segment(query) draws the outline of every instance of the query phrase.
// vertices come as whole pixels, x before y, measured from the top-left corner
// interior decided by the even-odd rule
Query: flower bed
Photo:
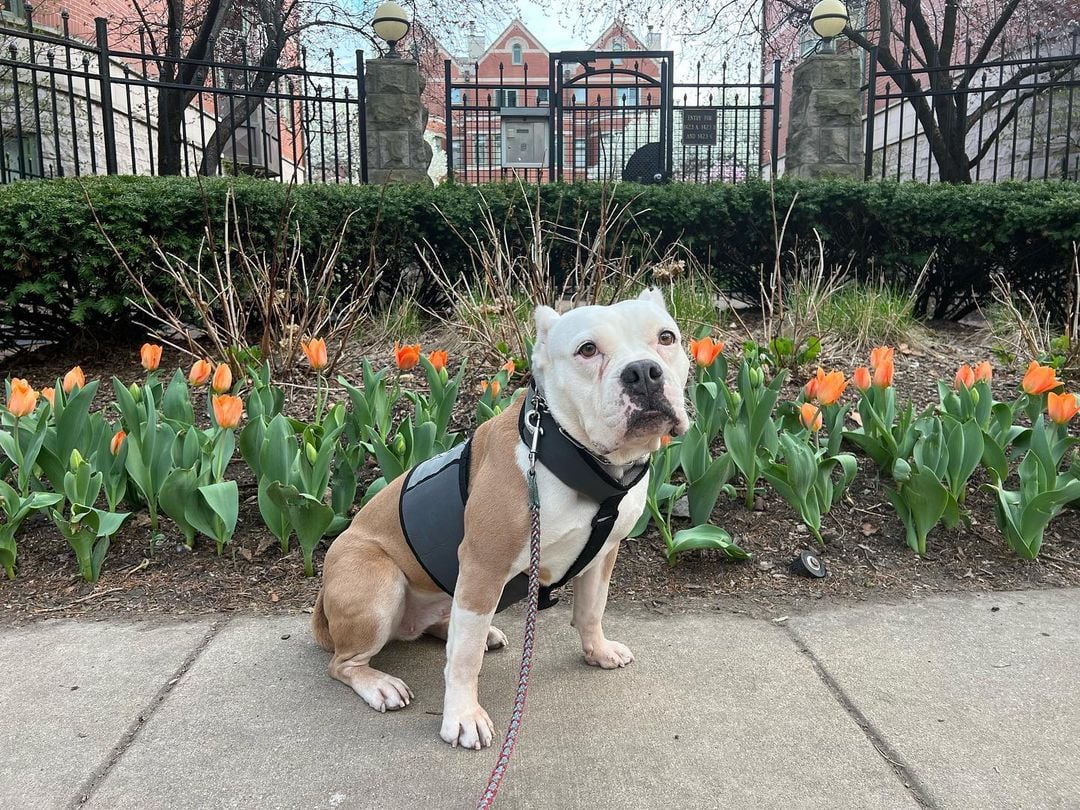
[[[468,425],[451,426],[464,375],[464,364],[450,377],[445,352],[422,354],[418,345],[396,347],[394,368],[377,369],[365,359],[355,385],[341,377],[335,389],[320,373],[326,362],[325,346],[310,340],[304,346],[317,391],[311,412],[283,414],[284,394],[263,368],[232,368],[199,360],[187,371],[163,375],[160,351],[149,345],[142,351],[143,378],[135,383],[113,379],[111,403],[94,411],[99,384],[74,367],[51,389],[36,391],[20,378],[9,380],[1,434],[4,518],[0,557],[9,575],[17,573],[19,528],[35,514],[46,515],[74,552],[74,568],[90,581],[106,570],[110,539],[129,520],[146,521],[149,560],[164,536],[180,536],[188,547],[212,540],[216,553],[226,552],[238,531],[273,537],[284,551],[299,548],[307,574],[316,571],[316,548],[342,527],[355,507],[407,468],[461,440]],[[923,408],[898,404],[892,350],[876,350],[870,367],[852,373],[819,371],[796,396],[755,345],[730,359],[716,343],[691,345],[699,370],[690,391],[695,417],[690,433],[666,444],[654,457],[648,510],[637,530],[661,537],[669,562],[694,549],[718,549],[730,558],[744,559],[755,550],[723,528],[744,522],[719,502],[725,493],[752,507],[778,496],[788,503],[817,545],[830,539],[822,521],[877,469],[908,543],[921,557],[934,552],[934,537],[993,520],[1014,554],[1027,560],[1039,554],[1046,525],[1062,507],[1080,496],[1067,426],[1077,410],[1076,396],[1064,394],[1053,370],[1033,363],[1013,400],[995,401],[990,366],[962,367],[953,381],[937,385],[937,403]],[[525,369],[511,362],[483,381],[472,424],[495,415],[510,401]],[[972,479],[981,475],[994,500],[979,499],[981,514],[969,508]],[[691,524],[684,529],[672,513],[685,495]],[[254,495],[254,509],[242,510],[241,487]],[[400,376],[409,370],[422,373],[424,384]]]

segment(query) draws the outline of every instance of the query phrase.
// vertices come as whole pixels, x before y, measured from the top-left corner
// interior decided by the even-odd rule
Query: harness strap
[[[531,410],[538,413],[541,432],[537,453],[542,464],[565,485],[598,503],[598,510],[592,519],[590,536],[582,550],[561,579],[549,585],[540,587],[539,609],[545,609],[559,602],[551,593],[562,587],[591,563],[610,536],[622,499],[648,472],[648,463],[632,466],[621,482],[611,476],[599,459],[566,433],[558,424],[534,386],[530,385],[519,416],[519,434],[527,445],[532,442],[531,430],[527,423],[527,415]],[[523,598],[527,593],[528,577],[522,572],[507,583],[499,609]]]

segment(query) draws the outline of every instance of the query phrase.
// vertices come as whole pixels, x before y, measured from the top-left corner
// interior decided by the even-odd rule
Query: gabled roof
[[[519,18],[515,17],[500,34],[493,39],[491,44],[486,48],[482,57],[486,56],[494,50],[500,41],[510,35],[513,29],[517,28],[526,36],[545,54],[549,54],[548,50],[541,40],[532,32],[528,28]]]
[[[623,21],[616,19],[610,24],[588,48],[590,50],[601,50],[601,44],[614,35],[618,35],[628,40],[627,44],[631,49],[646,50],[646,46],[642,41]]]

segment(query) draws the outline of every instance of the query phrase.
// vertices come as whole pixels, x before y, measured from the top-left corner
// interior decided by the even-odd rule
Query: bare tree
[[[268,89],[280,75],[279,67],[287,54],[296,54],[317,28],[351,38],[353,47],[379,48],[369,24],[378,0],[365,0],[355,5],[336,0],[164,0],[164,15],[156,0],[132,0],[133,16],[118,21],[122,34],[136,35],[151,53],[160,85],[157,97],[158,122],[157,157],[159,174],[180,174],[183,165],[183,116],[206,88],[213,73],[210,63],[234,65],[244,74],[244,86],[222,110],[215,110],[218,123],[204,146],[200,173],[215,174],[219,168],[222,152],[238,128],[257,114]],[[464,20],[487,7],[489,0],[426,0],[404,3],[414,19],[423,20],[429,31],[460,31]],[[245,27],[250,34],[240,46],[225,32]]]
[[[1080,59],[1037,63],[1031,59],[1006,71],[996,90],[980,93],[981,64],[998,57],[1030,56],[1038,31],[1046,35],[1074,30],[1080,19],[1080,7],[1075,0],[847,0],[852,23],[844,33],[852,46],[875,54],[882,70],[899,72],[895,80],[918,117],[943,180],[969,182],[975,166],[1039,94],[1063,77],[1075,75]],[[790,56],[817,0],[589,0],[563,0],[568,10],[578,10],[586,22],[594,16],[620,18],[635,22],[663,21],[669,31],[694,42],[694,50],[713,62],[734,61],[752,41],[763,58]],[[978,144],[971,144],[971,136],[982,133]],[[963,65],[963,69],[949,70],[950,65]],[[905,70],[914,66],[916,76]]]

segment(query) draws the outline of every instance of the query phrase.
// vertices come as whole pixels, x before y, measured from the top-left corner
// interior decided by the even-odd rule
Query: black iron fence
[[[1080,180],[1080,32],[1071,31],[1053,37],[1035,36],[1030,47],[1007,53],[1003,44],[995,60],[973,60],[969,41],[964,64],[941,66],[913,66],[909,51],[905,49],[900,70],[880,70],[876,51],[870,52],[866,107],[865,175],[867,179],[981,181],[1049,179]]]
[[[460,182],[476,183],[519,178],[529,181],[624,179],[651,182],[671,179],[701,183],[734,182],[761,175],[763,166],[775,172],[779,137],[780,65],[776,61],[767,75],[756,81],[748,64],[745,79],[729,74],[725,64],[717,81],[703,78],[700,62],[691,81],[674,81],[674,58],[671,51],[575,51],[550,54],[548,76],[531,76],[527,62],[511,77],[504,62],[498,65],[497,75],[483,76],[480,63],[469,64],[461,74],[452,60],[444,61],[444,102],[448,176]]]
[[[356,51],[355,72],[341,73],[333,51],[326,52],[324,69],[309,69],[306,51],[298,48],[290,65],[263,67],[248,62],[246,43],[237,37],[232,40],[234,60],[194,60],[151,53],[141,32],[124,37],[130,48],[112,47],[106,19],[98,17],[93,45],[71,36],[68,14],[61,15],[61,30],[50,31],[34,24],[31,6],[25,7],[25,27],[0,28],[0,181],[96,174],[249,174],[287,181],[359,183],[367,180],[364,69],[363,53]]]

